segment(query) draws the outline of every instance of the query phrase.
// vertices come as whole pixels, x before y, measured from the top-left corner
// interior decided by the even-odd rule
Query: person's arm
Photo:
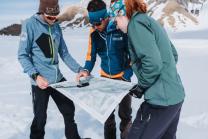
[[[130,64],[131,62],[130,54],[128,48],[128,39],[127,34],[124,33],[123,37],[124,35],[124,41],[123,42],[125,47],[124,51],[126,51],[124,53],[126,54],[126,58],[128,58],[124,61],[128,63],[124,63],[128,66],[125,67],[124,73],[122,77],[123,80],[126,81],[130,82],[131,80],[132,74],[133,76],[133,71]]]
[[[141,62],[140,68],[138,68],[137,76],[138,80],[138,86],[143,89],[146,89],[150,87],[157,79],[160,76],[162,67],[162,61],[161,57],[160,52],[156,43],[154,35],[150,28],[144,23],[142,23],[138,21],[133,21],[131,24],[131,26],[128,31],[128,36],[131,43],[132,47],[134,47],[135,52],[138,58]]]
[[[96,57],[97,53],[95,45],[92,41],[91,34],[93,30],[92,29],[89,36],[88,49],[86,59],[84,69],[88,71],[90,73],[92,70],[94,66],[96,61]]]
[[[178,54],[176,49],[172,42],[170,41],[173,55],[176,63],[177,65],[178,59]]]
[[[33,35],[31,28],[30,29],[29,24],[26,20],[22,25],[20,39],[19,47],[18,52],[18,59],[24,71],[24,73],[26,73],[32,78],[33,75],[38,74],[38,72],[34,66],[32,62],[31,54],[32,48],[32,37],[33,39],[32,33]]]
[[[59,54],[64,63],[66,64],[68,68],[70,68],[73,72],[78,73],[83,69],[71,55],[68,51],[66,44],[63,38],[62,31],[61,33],[61,37],[59,49],[58,52],[59,50]]]

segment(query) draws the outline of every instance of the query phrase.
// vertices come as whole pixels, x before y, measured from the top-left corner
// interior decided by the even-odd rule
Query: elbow
[[[158,60],[158,61],[154,63],[152,67],[153,67],[152,70],[155,74],[155,76],[161,75],[160,74],[162,70],[163,66],[163,65],[161,60]]]

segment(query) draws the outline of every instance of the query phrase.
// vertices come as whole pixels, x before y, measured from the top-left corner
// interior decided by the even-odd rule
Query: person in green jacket
[[[141,0],[129,0],[125,1],[127,13],[127,17],[117,17],[117,27],[121,29],[123,32],[128,33],[129,44],[129,48],[131,59],[131,64],[134,72],[139,82],[130,90],[130,94],[140,98],[144,95],[144,101],[141,105],[131,128],[128,134],[127,139],[176,139],[176,132],[181,110],[182,105],[184,101],[185,95],[183,86],[180,78],[177,72],[176,63],[177,65],[178,57],[177,51],[169,39],[167,34],[160,24],[152,18],[146,14],[147,10],[147,5]]]

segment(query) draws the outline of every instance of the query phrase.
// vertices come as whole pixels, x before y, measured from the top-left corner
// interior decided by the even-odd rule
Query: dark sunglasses
[[[109,17],[104,18],[100,19],[100,22],[95,22],[91,23],[92,27],[99,26],[103,23],[101,22],[107,18]]]
[[[103,23],[101,22],[95,22],[91,25],[94,27],[95,26],[99,26]]]

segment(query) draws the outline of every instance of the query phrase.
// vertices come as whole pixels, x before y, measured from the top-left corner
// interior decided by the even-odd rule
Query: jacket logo
[[[112,40],[115,41],[122,41],[123,39],[123,37],[113,37]]]
[[[28,36],[26,32],[22,32],[20,36],[20,40],[22,41],[26,41],[27,40],[27,36]]]

